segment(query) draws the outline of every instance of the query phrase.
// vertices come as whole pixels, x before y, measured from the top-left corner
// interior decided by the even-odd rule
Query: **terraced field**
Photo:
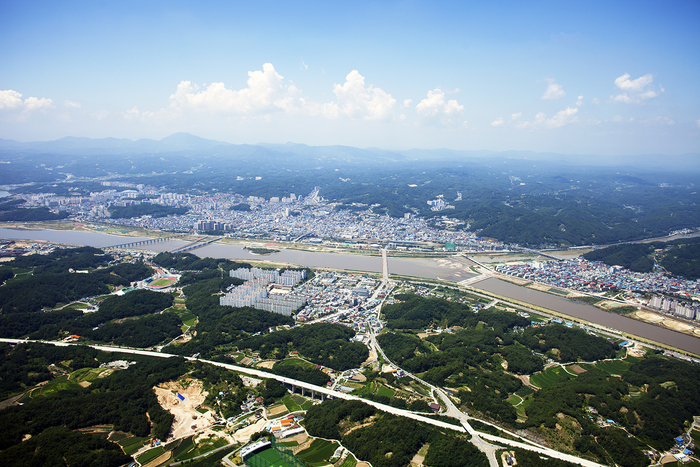
[[[553,385],[563,378],[569,379],[573,376],[560,366],[554,366],[544,371],[533,374],[530,378],[530,382],[534,385],[540,388],[545,388]]]

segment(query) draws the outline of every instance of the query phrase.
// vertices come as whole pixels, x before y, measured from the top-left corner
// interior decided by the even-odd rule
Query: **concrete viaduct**
[[[319,393],[322,398],[335,398],[347,400],[356,400],[375,407],[379,410],[442,428],[465,433],[469,432],[462,424],[456,425],[431,418],[406,410],[401,409],[323,387],[281,376],[256,369],[191,357],[183,357],[191,361],[198,361],[263,379],[274,379],[288,386],[310,392],[314,396]],[[495,442],[536,452],[543,455],[556,458],[586,467],[606,467],[600,464],[563,453],[542,446],[530,444],[480,432],[476,432],[472,429],[470,434]],[[86,345],[90,347],[107,352],[116,352],[164,358],[181,357],[177,355],[145,350],[115,347],[100,345]],[[59,346],[82,345],[75,343],[55,342],[0,338],[0,342],[10,343],[14,344],[31,342],[49,344]]]

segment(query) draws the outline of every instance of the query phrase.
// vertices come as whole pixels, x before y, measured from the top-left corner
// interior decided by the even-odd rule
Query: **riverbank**
[[[700,338],[675,331],[649,322],[641,321],[605,311],[588,304],[575,303],[560,295],[519,286],[490,276],[473,285],[477,288],[496,295],[553,311],[562,315],[577,318],[647,340],[655,342],[700,356]],[[389,257],[389,273],[394,275],[434,280],[439,279],[455,284],[478,278],[476,264],[459,255],[440,258]],[[283,249],[278,253],[265,257],[266,262],[345,271],[364,271],[377,274],[383,271],[380,257],[315,250],[299,250]],[[125,243],[125,239],[133,238],[137,234],[123,235],[82,230],[86,226],[79,226],[81,230],[65,229],[15,229],[0,228],[0,238],[38,240],[61,244],[94,246],[102,248]],[[243,261],[254,261],[259,258],[244,249],[242,243],[220,241],[192,251],[199,256],[229,259]],[[135,247],[134,249],[157,251],[170,251],[191,243],[185,237]],[[167,235],[155,231],[143,239]]]

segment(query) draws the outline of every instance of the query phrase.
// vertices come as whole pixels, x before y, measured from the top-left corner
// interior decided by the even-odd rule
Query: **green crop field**
[[[70,389],[79,389],[80,387],[77,381],[73,380],[68,380],[68,375],[64,375],[56,378],[45,385],[41,388],[40,394],[47,397],[59,391]],[[36,397],[39,394],[36,392],[32,393],[32,397]]]
[[[621,375],[629,369],[629,365],[623,361],[617,360],[611,361],[604,361],[596,363],[596,367],[612,375]]]
[[[118,443],[122,448],[126,455],[132,455],[138,451],[144,445],[143,443],[148,439],[144,437],[133,437],[122,441]]]
[[[142,466],[164,453],[164,448],[161,446],[154,448],[147,451],[138,457],[137,460]]]
[[[314,405],[314,401],[310,400],[308,400],[301,406],[303,410],[308,410]]]
[[[178,460],[184,455],[188,453],[194,449],[193,438],[191,435],[190,437],[186,438],[181,441],[179,445],[173,452],[173,458]]]
[[[340,467],[354,467],[357,465],[357,461],[352,454],[349,454],[343,463]]]
[[[304,397],[297,394],[291,394],[290,396],[293,401],[297,404],[301,406],[308,401],[308,399]]]
[[[375,382],[373,381],[353,391],[352,392],[353,395],[362,396],[368,394],[370,394],[374,392]]]
[[[319,466],[327,464],[327,460],[331,457],[338,446],[336,443],[325,440],[317,439],[312,442],[309,448],[299,452],[296,456],[304,463],[313,467]]]
[[[553,385],[561,379],[564,378],[569,378],[574,377],[559,366],[554,366],[544,371],[533,374],[530,378],[530,382],[534,385],[541,388],[545,388]]]
[[[288,411],[291,412],[301,411],[302,410],[300,406],[288,395],[287,395],[282,398],[282,401],[285,405]]]

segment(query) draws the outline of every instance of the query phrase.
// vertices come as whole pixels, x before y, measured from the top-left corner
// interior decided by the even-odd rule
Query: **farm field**
[[[285,395],[282,400],[282,401],[286,407],[289,412],[294,412],[301,411],[302,409],[300,405],[295,401],[293,397],[289,395]]]
[[[310,447],[300,452],[295,455],[303,462],[312,467],[316,467],[328,464],[327,460],[331,457],[338,446],[337,443],[319,439],[315,439],[312,443]]]
[[[536,373],[530,376],[530,382],[534,385],[540,388],[544,388],[549,387],[557,383],[560,379],[573,377],[565,369],[560,366],[554,366],[544,371]]]
[[[144,444],[144,442],[148,439],[144,437],[131,437],[117,443],[122,447],[122,450],[128,455],[132,455],[138,451]]]
[[[595,367],[604,371],[612,375],[621,375],[629,369],[629,365],[625,362],[620,360],[614,360],[612,361],[602,361],[595,364]]]

